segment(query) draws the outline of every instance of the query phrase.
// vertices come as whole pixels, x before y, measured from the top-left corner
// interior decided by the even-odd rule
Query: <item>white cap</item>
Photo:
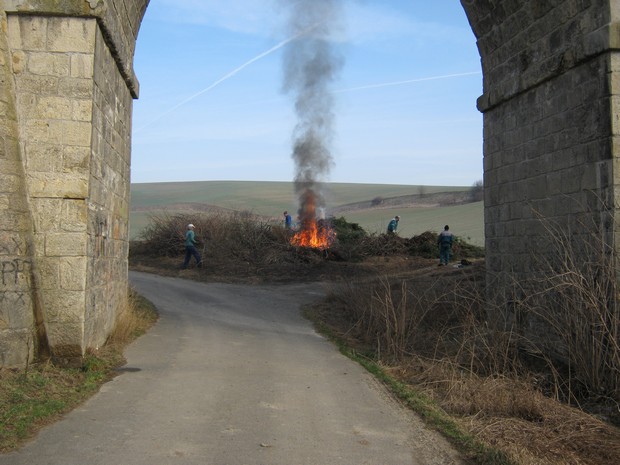
[[[189,229],[190,228],[194,228],[195,226],[194,225],[190,223],[191,224],[188,224],[187,228]]]

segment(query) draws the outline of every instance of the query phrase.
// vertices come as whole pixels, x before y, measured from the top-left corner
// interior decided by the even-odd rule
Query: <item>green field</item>
[[[203,181],[199,182],[141,183],[131,185],[130,237],[137,238],[151,216],[165,211],[172,214],[180,210],[184,204],[202,204],[236,210],[247,210],[279,220],[283,211],[288,210],[294,214],[298,207],[293,184],[288,182],[226,181]],[[439,232],[447,223],[455,234],[476,245],[484,245],[483,205],[481,201],[464,205],[426,208],[404,206],[400,208],[378,208],[350,211],[336,216],[343,216],[349,221],[359,223],[369,232],[383,232],[390,219],[397,214],[401,217],[399,235],[409,237],[429,230]],[[471,187],[455,186],[422,186],[367,184],[328,183],[324,186],[328,209],[359,202],[368,201],[380,197],[384,199],[421,194],[468,191]]]
[[[475,245],[484,246],[483,202],[477,202],[469,204],[458,206],[430,208],[405,208],[385,209],[361,212],[349,213],[344,216],[349,221],[359,223],[367,232],[384,232],[389,221],[397,214],[401,217],[399,224],[398,231],[401,236],[409,237],[428,231],[440,232],[447,223],[452,232],[456,235]]]

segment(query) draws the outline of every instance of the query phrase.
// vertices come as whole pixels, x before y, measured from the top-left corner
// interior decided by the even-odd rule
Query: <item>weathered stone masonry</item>
[[[139,92],[132,65],[137,33],[149,0],[0,0],[0,364],[19,364],[47,345],[57,359],[79,360],[87,348],[102,344],[112,326],[126,294],[130,143],[132,100]],[[602,243],[616,250],[616,208],[620,196],[617,160],[619,135],[620,73],[620,1],[614,0],[461,0],[478,43],[483,71],[483,93],[477,105],[484,114],[485,223],[488,288],[509,293],[510,282],[537,271],[536,256],[548,249],[553,241],[540,218],[558,223],[576,239],[596,233]]]
[[[35,348],[48,348],[56,359],[72,362],[79,361],[87,348],[95,348],[105,341],[125,300],[127,289],[128,220],[130,171],[130,144],[132,99],[137,96],[138,85],[132,70],[132,60],[137,32],[147,1],[83,1],[63,2],[47,1],[17,2],[1,1],[0,68],[2,79],[0,134],[0,248],[3,275],[0,290],[0,360],[2,365],[20,364],[33,355]]]
[[[601,250],[615,250],[618,225],[615,221],[619,194],[617,186],[618,84],[620,33],[620,2],[607,0],[497,1],[462,0],[476,36],[483,66],[484,92],[477,103],[484,116],[485,236],[488,292],[510,299],[511,283],[521,282],[541,270],[541,256],[554,249],[554,238],[549,229],[550,224],[561,228],[575,244],[596,241]]]

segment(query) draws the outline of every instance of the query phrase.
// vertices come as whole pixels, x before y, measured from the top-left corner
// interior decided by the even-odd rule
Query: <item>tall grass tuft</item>
[[[116,347],[123,347],[145,333],[155,322],[158,318],[157,313],[153,305],[131,288],[128,293],[128,298],[118,314],[114,327],[107,340],[106,345]]]
[[[520,322],[530,327],[536,326],[544,331],[543,339],[534,341],[537,349],[549,359],[561,377],[558,389],[568,399],[576,400],[595,397],[607,397],[620,403],[620,309],[619,305],[620,291],[618,280],[620,276],[616,249],[611,241],[607,241],[597,225],[591,225],[587,234],[577,235],[548,221],[541,220],[553,241],[548,252],[537,257],[536,267],[543,271],[519,283],[519,290],[523,298],[517,302]]]

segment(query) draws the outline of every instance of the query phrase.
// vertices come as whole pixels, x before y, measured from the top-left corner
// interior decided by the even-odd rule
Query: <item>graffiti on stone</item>
[[[0,305],[5,303],[10,304],[14,306],[21,305],[28,305],[28,299],[29,295],[24,292],[0,292]]]
[[[12,284],[18,284],[21,276],[27,277],[31,269],[32,263],[30,260],[25,260],[18,258],[4,261],[1,262],[0,269],[2,285],[5,286]]]
[[[27,292],[19,291],[6,291],[0,290],[0,331],[9,330],[21,330],[31,327],[33,315],[30,310],[31,302],[30,296]]]
[[[23,246],[15,237],[11,237],[10,241],[3,241],[0,244],[0,255],[25,255],[25,250],[24,252]]]

